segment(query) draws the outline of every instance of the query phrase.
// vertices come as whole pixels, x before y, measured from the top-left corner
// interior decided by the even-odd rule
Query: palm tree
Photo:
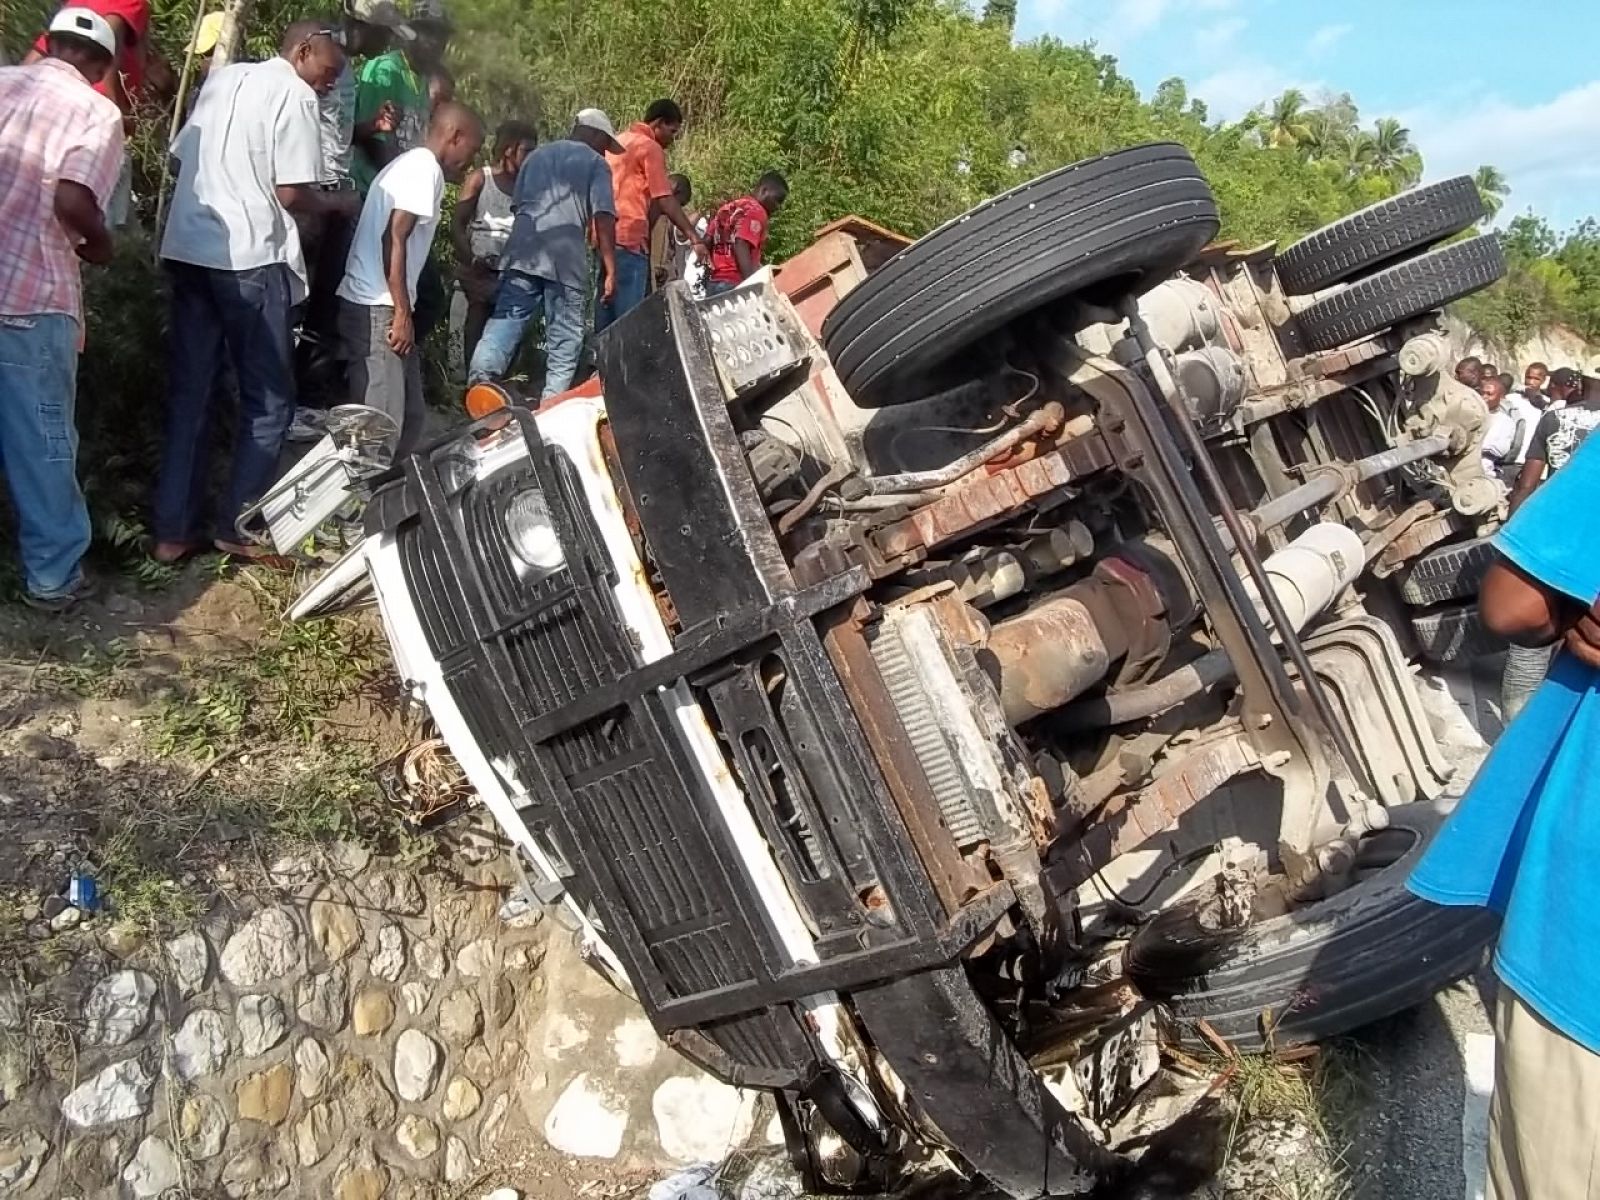
[[[1511,192],[1509,185],[1501,170],[1491,165],[1481,165],[1473,175],[1473,181],[1480,195],[1486,216],[1492,221],[1504,206],[1505,197]]]
[[[1299,89],[1289,88],[1271,103],[1264,116],[1264,138],[1268,145],[1281,148],[1291,148],[1299,146],[1311,134],[1307,124],[1308,113],[1304,94]]]
[[[1300,148],[1307,158],[1313,160],[1337,159],[1348,153],[1352,131],[1345,128],[1338,115],[1327,108],[1316,108],[1305,116],[1306,135],[1300,140]]]
[[[1375,123],[1371,144],[1370,170],[1386,177],[1400,187],[1410,187],[1420,179],[1423,165],[1420,154],[1412,141],[1409,130],[1393,118],[1380,118]]]

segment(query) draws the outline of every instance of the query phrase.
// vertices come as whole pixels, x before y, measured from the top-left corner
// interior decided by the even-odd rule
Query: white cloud
[[[1314,57],[1319,57],[1333,50],[1354,28],[1352,24],[1343,23],[1325,25],[1317,29],[1312,35],[1307,44],[1307,50]]]
[[[1228,17],[1202,29],[1195,35],[1195,48],[1203,54],[1219,53],[1230,47],[1247,26],[1247,21],[1241,17]]]
[[[1470,172],[1482,164],[1493,164],[1504,172],[1512,189],[1505,211],[1512,215],[1533,208],[1561,226],[1593,210],[1595,189],[1600,185],[1600,156],[1595,153],[1595,130],[1600,127],[1600,79],[1570,89],[1544,102],[1517,106],[1492,93],[1472,102],[1416,109],[1399,115],[1423,153],[1430,179]]]
[[[1279,95],[1288,88],[1296,88],[1310,96],[1325,86],[1320,81],[1308,81],[1269,63],[1250,60],[1242,60],[1197,81],[1191,89],[1193,95],[1205,101],[1211,119],[1236,120],[1252,109]]]

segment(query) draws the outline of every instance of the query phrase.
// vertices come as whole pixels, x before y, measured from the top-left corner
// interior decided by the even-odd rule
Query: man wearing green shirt
[[[378,172],[399,154],[420,145],[429,120],[428,78],[443,67],[443,56],[452,29],[435,0],[417,0],[408,26],[413,36],[388,52],[368,59],[357,72],[354,147],[350,173],[360,193],[364,195]]]

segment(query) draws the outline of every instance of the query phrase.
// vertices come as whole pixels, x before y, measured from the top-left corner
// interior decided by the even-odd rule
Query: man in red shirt
[[[635,123],[618,137],[622,153],[607,153],[616,213],[616,279],[612,299],[597,299],[594,326],[597,333],[641,303],[650,289],[650,212],[652,203],[686,236],[694,253],[703,259],[709,251],[678,201],[666,165],[665,153],[682,130],[683,114],[675,100],[659,98],[646,109],[643,120]]]
[[[779,211],[787,197],[787,183],[778,172],[769,172],[761,177],[752,193],[729,202],[717,211],[706,232],[710,248],[710,267],[705,290],[710,295],[715,295],[735,287],[759,269],[771,217]]]

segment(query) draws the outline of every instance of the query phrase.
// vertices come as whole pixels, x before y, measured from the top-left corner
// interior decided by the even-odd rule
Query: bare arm
[[[594,221],[596,241],[602,267],[602,298],[607,301],[613,298],[615,290],[616,274],[615,251],[615,215],[608,213],[595,215]]]
[[[1479,613],[1486,627],[1492,632],[1518,645],[1533,647],[1547,645],[1561,637],[1577,616],[1570,599],[1541,583],[1502,557],[1492,565],[1485,577],[1479,596]]]
[[[1542,481],[1546,468],[1546,462],[1541,458],[1535,458],[1530,456],[1521,468],[1509,498],[1509,512],[1514,515]]]
[[[386,281],[394,307],[394,316],[388,336],[388,343],[397,355],[406,356],[414,346],[411,299],[409,292],[407,239],[415,227],[417,218],[414,214],[396,208],[392,214],[382,240],[382,246]]]
[[[732,243],[733,254],[742,279],[747,279],[759,269],[759,265],[756,259],[753,247],[747,242],[741,238],[735,237]]]
[[[299,215],[310,215],[335,213],[353,214],[359,210],[359,198],[354,192],[325,192],[309,185],[277,185],[275,191],[278,201],[288,212]]]
[[[709,251],[703,239],[695,228],[693,222],[683,209],[673,194],[656,198],[655,203],[674,225],[682,232],[697,256],[703,259],[709,258]]]
[[[113,253],[112,240],[105,226],[99,205],[92,191],[83,185],[69,180],[59,180],[56,185],[53,206],[56,218],[74,241],[76,254],[85,261],[98,264],[110,263]]]
[[[483,171],[474,171],[461,186],[451,221],[451,238],[457,262],[463,266],[471,264],[473,260],[470,225],[475,218],[483,183]]]

